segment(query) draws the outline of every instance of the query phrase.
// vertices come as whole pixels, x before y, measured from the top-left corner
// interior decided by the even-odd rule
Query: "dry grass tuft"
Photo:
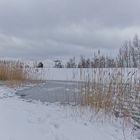
[[[11,83],[18,84],[19,84],[29,80],[28,78],[28,74],[24,67],[24,66],[21,62],[17,61],[9,61],[1,60],[0,63],[0,80],[5,81],[7,82],[5,83],[13,84]]]

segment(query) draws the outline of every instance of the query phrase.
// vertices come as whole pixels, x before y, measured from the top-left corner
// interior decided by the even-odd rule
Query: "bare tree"
[[[77,66],[76,62],[75,61],[75,57],[73,57],[73,58],[68,61],[70,62],[67,62],[66,67],[69,68],[76,68]]]

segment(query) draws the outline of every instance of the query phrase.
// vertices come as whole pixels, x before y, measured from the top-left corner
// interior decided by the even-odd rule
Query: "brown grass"
[[[103,112],[110,115],[110,113],[118,118],[121,117],[127,120],[131,119],[131,117],[135,115],[132,113],[139,113],[140,101],[139,88],[140,86],[137,74],[133,72],[129,72],[124,75],[124,71],[121,69],[116,69],[112,70],[112,74],[107,71],[106,72],[102,69],[97,69],[95,70],[97,71],[93,70],[93,74],[83,74],[85,72],[82,72],[83,76],[82,74],[82,79],[86,79],[86,81],[84,85],[81,89],[81,106],[87,106],[96,111],[97,112]]]
[[[28,74],[24,68],[23,64],[21,62],[17,61],[7,61],[3,60],[3,62],[1,59],[0,64],[0,80],[5,81],[8,83],[19,83],[29,80],[28,78]]]

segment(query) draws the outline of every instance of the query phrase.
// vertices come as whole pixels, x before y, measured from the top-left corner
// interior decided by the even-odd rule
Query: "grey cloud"
[[[19,57],[19,56],[23,56],[27,57],[32,56],[55,56],[60,55],[64,56],[69,55],[69,56],[78,55],[91,55],[93,50],[101,49],[105,51],[111,50],[117,50],[122,44],[125,39],[130,39],[136,34],[140,34],[140,11],[139,7],[140,3],[139,0],[101,0],[47,0],[12,0],[14,1],[6,0],[0,0],[0,55]]]

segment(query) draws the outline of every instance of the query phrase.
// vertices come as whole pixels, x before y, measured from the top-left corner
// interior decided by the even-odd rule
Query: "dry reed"
[[[21,84],[21,83],[29,81],[28,77],[28,73],[24,67],[24,64],[20,63],[22,62],[16,61],[12,61],[0,60],[0,80],[2,81],[6,81],[7,84]]]
[[[84,69],[80,71],[82,71],[80,77],[85,80],[84,85],[82,85],[80,97],[79,96],[81,106],[85,106],[89,107],[98,113],[103,112],[106,114],[110,115],[110,113],[114,116],[118,118],[122,118],[125,120],[131,120],[135,122],[135,126],[138,127],[140,126],[140,119],[139,121],[140,111],[140,84],[138,76],[138,71],[134,71],[129,69],[127,73],[126,70],[122,68],[118,69],[107,69],[107,70],[98,68],[100,69],[93,69],[91,73],[91,69],[90,72]]]

